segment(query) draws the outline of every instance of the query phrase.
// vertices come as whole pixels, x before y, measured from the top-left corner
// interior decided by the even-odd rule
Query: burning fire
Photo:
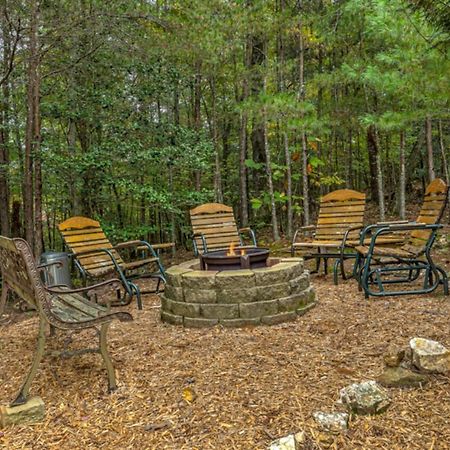
[[[235,256],[237,255],[235,249],[236,245],[235,243],[231,243],[230,245],[227,253],[226,256]],[[246,255],[246,250],[244,249],[240,249],[240,254],[241,256]]]
[[[226,256],[236,256],[235,249],[235,243],[231,242],[233,243],[231,243]]]

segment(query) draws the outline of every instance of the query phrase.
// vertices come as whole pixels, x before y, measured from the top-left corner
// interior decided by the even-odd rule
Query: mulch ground
[[[344,282],[335,288],[330,277],[313,276],[319,302],[315,309],[293,322],[275,326],[238,329],[186,329],[161,323],[159,319],[159,298],[146,295],[142,313],[133,304],[126,308],[135,316],[133,323],[114,323],[110,328],[109,343],[120,388],[110,396],[106,392],[106,374],[99,354],[67,359],[47,359],[41,365],[31,391],[43,398],[47,409],[45,422],[0,430],[0,447],[8,449],[182,449],[247,450],[266,449],[272,439],[305,429],[309,437],[307,448],[326,448],[330,443],[318,443],[318,433],[311,415],[315,410],[335,410],[339,390],[346,385],[375,377],[383,369],[382,354],[391,345],[406,347],[411,337],[424,337],[437,340],[450,348],[450,297],[442,296],[442,289],[433,295],[364,300],[353,281]],[[331,449],[450,449],[450,377],[439,375],[421,389],[390,389],[393,403],[386,413],[379,416],[352,418],[348,432],[332,438]],[[2,404],[12,399],[28,367],[36,343],[37,321],[36,316],[22,314],[19,321],[15,315],[4,315],[0,321],[0,379]],[[90,343],[95,337],[92,331],[74,335],[74,342]],[[61,334],[49,342],[50,349],[62,345],[65,335]],[[442,257],[448,259],[448,249]]]

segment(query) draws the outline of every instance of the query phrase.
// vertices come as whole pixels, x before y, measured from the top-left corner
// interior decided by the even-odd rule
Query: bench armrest
[[[86,292],[92,290],[98,289],[99,288],[110,284],[117,283],[122,286],[122,282],[118,279],[111,279],[96,284],[80,288],[72,289],[66,288],[68,289],[55,289],[55,287],[61,286],[62,288],[62,285],[55,286],[51,287],[47,287],[45,288],[48,292],[56,294],[60,294],[81,293]]]
[[[407,231],[406,229],[404,230],[399,229],[398,227],[403,227],[416,224],[418,223],[414,221],[403,221],[380,222],[373,224],[368,225],[361,231],[360,240],[361,245],[364,243],[365,239],[368,234],[375,233],[378,229],[385,228],[389,229],[392,231]],[[382,234],[386,234],[385,230]]]
[[[175,248],[176,246],[175,242],[168,242],[170,243],[165,243],[151,244],[153,248],[154,249],[158,250],[162,249]]]
[[[292,245],[296,243],[297,239],[297,236],[301,233],[307,231],[312,231],[316,230],[317,226],[315,225],[308,225],[306,226],[305,226],[297,228],[294,234],[292,241]]]
[[[398,224],[388,225],[384,227],[377,227],[375,233],[371,236],[371,240],[369,246],[369,253],[371,253],[376,245],[376,241],[379,235],[388,234],[395,231],[404,231],[425,230],[429,230],[435,233],[439,229],[443,228],[443,224],[430,224],[414,222],[411,222],[406,224]]]
[[[365,227],[364,225],[359,225],[357,226],[353,226],[348,228],[344,234],[341,246],[342,250],[345,246],[346,248],[348,238],[350,233],[353,231],[361,230],[360,233],[360,235],[363,229],[364,231]]]
[[[374,225],[381,226],[391,225],[400,224],[406,224],[411,222],[408,220],[400,220],[398,221],[388,221],[378,222]]]
[[[132,241],[127,241],[116,244],[113,248],[118,249],[130,247],[134,247],[138,245],[141,245],[141,241],[139,240],[130,240]]]
[[[257,246],[256,236],[254,231],[249,227],[242,227],[244,228],[239,228],[238,233],[239,231],[239,235],[243,234],[244,233],[248,233],[253,243],[253,246]],[[241,246],[243,243],[241,238],[241,240]]]
[[[199,251],[197,243],[197,239],[201,239],[203,247],[203,252],[201,253],[207,253],[207,246],[205,237],[203,233],[199,233],[197,232],[191,234],[191,237],[193,245],[194,255],[195,257],[199,256]]]

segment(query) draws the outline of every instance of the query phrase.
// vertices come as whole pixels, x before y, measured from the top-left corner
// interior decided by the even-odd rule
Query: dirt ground
[[[134,303],[127,308],[135,318],[132,323],[112,323],[109,336],[109,345],[118,377],[119,389],[109,396],[106,392],[106,374],[99,354],[66,359],[45,359],[30,390],[44,400],[47,409],[45,422],[0,430],[0,449],[120,449],[223,450],[234,449],[249,450],[266,449],[271,440],[303,429],[309,435],[307,448],[325,448],[330,444],[320,443],[312,416],[316,410],[335,411],[339,390],[350,383],[371,379],[382,371],[382,355],[389,345],[407,346],[409,339],[415,336],[436,339],[450,348],[450,297],[442,296],[442,288],[430,295],[365,300],[352,279],[334,287],[331,277],[316,276],[312,278],[318,297],[318,306],[294,322],[273,326],[238,329],[215,328],[203,330],[186,329],[161,323],[159,319],[159,298],[153,295],[144,297],[144,311],[138,311]],[[388,411],[380,416],[352,418],[348,432],[331,439],[331,449],[450,449],[450,377],[439,375],[422,389],[389,389],[393,402]],[[0,367],[1,403],[6,403],[13,398],[28,367],[36,343],[37,319],[32,313],[0,317]],[[89,344],[95,337],[92,331],[74,335],[74,343]],[[49,349],[61,346],[66,335],[59,333],[56,340],[49,340]],[[439,256],[449,269],[449,250],[442,250]]]

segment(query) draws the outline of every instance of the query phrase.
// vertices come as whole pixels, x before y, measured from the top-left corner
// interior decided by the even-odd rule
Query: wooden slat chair
[[[26,402],[31,384],[35,376],[40,362],[44,354],[46,337],[45,332],[47,325],[63,330],[79,330],[91,328],[99,329],[99,347],[94,349],[86,349],[70,352],[66,350],[60,353],[64,356],[69,356],[73,354],[91,352],[99,352],[103,359],[107,370],[109,390],[114,390],[116,385],[114,369],[108,353],[106,339],[108,327],[113,320],[132,321],[132,316],[127,312],[117,312],[111,313],[109,309],[88,300],[80,294],[113,283],[121,284],[119,280],[111,280],[86,288],[70,290],[66,288],[45,288],[37,271],[44,266],[36,266],[28,243],[21,239],[10,239],[0,235],[0,266],[3,282],[0,303],[0,315],[4,307],[9,292],[13,291],[39,313],[39,327],[37,347],[30,369],[16,397],[11,406],[21,405]]]
[[[141,291],[139,287],[133,280],[144,278],[154,278],[158,280],[155,292],[159,294],[160,282],[165,283],[165,274],[163,266],[155,250],[159,246],[153,246],[145,241],[136,240],[120,243],[113,246],[105,234],[98,221],[85,217],[77,216],[68,219],[57,226],[62,236],[64,243],[75,259],[75,263],[85,281],[89,279],[98,279],[115,273],[121,279],[125,294],[121,304],[129,304],[134,294],[136,296],[138,308],[142,309]],[[125,261],[120,251],[126,249],[146,250],[150,256],[132,261]],[[157,270],[149,271],[150,266]],[[147,269],[141,272],[137,269]]]
[[[195,255],[201,254],[217,250],[222,250],[227,248],[232,244],[241,247],[245,247],[249,248],[257,246],[255,234],[251,228],[242,228],[238,229],[236,223],[232,207],[217,203],[207,203],[190,210],[190,215],[193,232],[192,238]],[[242,236],[244,232],[249,234],[253,245],[249,246],[245,246]]]
[[[354,273],[365,293],[366,299],[369,295],[380,296],[429,293],[436,289],[439,284],[443,284],[445,293],[448,294],[448,281],[446,272],[433,262],[430,252],[438,231],[443,226],[439,224],[447,203],[449,187],[442,179],[436,179],[427,186],[422,207],[415,222],[387,222],[368,226],[362,231],[360,244],[355,247],[357,254]],[[385,285],[396,284],[410,284],[417,279],[423,270],[426,272],[423,288],[418,289],[413,286],[411,290],[393,291],[385,290]],[[406,233],[402,246],[396,247],[387,247],[379,244],[384,239],[391,237],[399,232]],[[407,275],[403,277],[383,277],[383,275],[393,275],[406,271]]]
[[[328,269],[327,263],[328,259],[336,259],[334,270],[334,280],[336,285],[338,269],[340,265],[343,278],[347,278],[344,269],[344,260],[356,257],[354,251],[350,253],[345,251],[348,247],[359,242],[359,233],[363,226],[366,195],[357,191],[346,189],[332,191],[321,199],[317,225],[312,225],[299,228],[295,233],[291,247],[291,253],[294,257],[297,251],[302,251],[302,256],[306,259],[316,259],[316,273],[319,269],[321,260],[324,260],[324,272],[327,273]],[[313,232],[313,238],[311,242],[304,241],[298,242],[299,235],[306,232]]]

